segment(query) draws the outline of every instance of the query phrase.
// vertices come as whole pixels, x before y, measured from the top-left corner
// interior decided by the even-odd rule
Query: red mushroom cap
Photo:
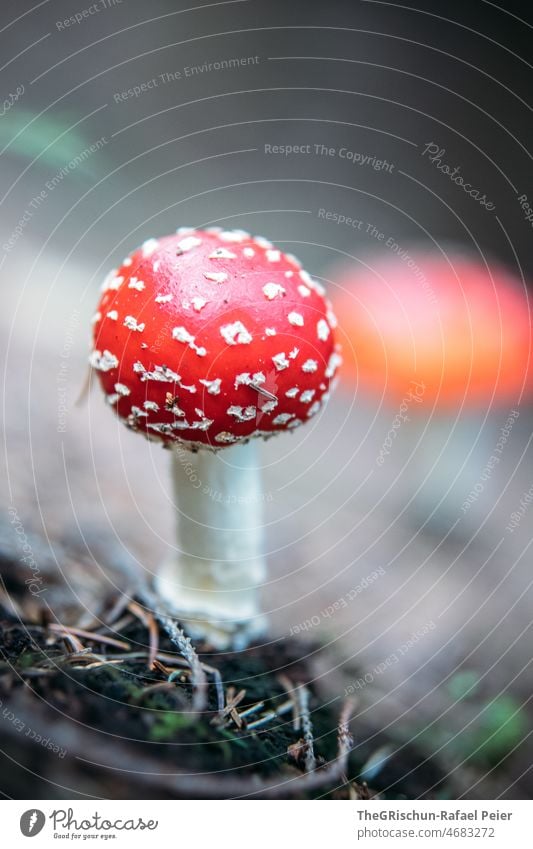
[[[345,364],[341,378],[346,386],[355,381],[374,394],[383,394],[391,403],[398,403],[414,380],[421,385],[424,402],[445,409],[452,409],[464,404],[471,408],[516,402],[524,391],[531,395],[531,320],[527,294],[510,273],[494,263],[489,267],[473,258],[456,254],[444,258],[432,252],[414,252],[403,257],[383,258],[373,262],[369,269],[349,267],[332,274],[337,284],[334,306],[341,318],[341,332],[346,337]]]
[[[89,361],[97,372],[109,403],[130,427],[167,444],[177,442],[196,447],[220,448],[259,435],[265,436],[296,427],[317,413],[327,399],[329,386],[340,359],[334,341],[335,318],[321,286],[306,273],[295,258],[279,251],[263,238],[253,238],[241,231],[179,229],[175,235],[147,241],[106,277],[94,322],[94,347]]]

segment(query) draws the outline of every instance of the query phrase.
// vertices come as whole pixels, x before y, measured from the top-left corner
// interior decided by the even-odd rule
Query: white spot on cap
[[[161,264],[161,260],[157,260],[153,263],[152,267],[154,272],[157,273],[159,270]]]
[[[236,442],[240,439],[231,433],[226,431],[219,432],[221,433],[216,434],[214,438],[216,442],[227,444]]]
[[[317,371],[318,365],[317,361],[312,359],[308,359],[302,366],[302,371],[308,373],[312,373]]]
[[[132,258],[129,256],[125,258],[122,263],[122,266],[127,267],[131,266],[132,262]]]
[[[288,320],[291,325],[296,326],[302,327],[304,324],[304,319],[302,315],[295,311],[291,311],[288,316]]]
[[[125,396],[131,395],[130,394],[130,390],[125,384],[119,383],[115,383],[114,387],[116,392],[120,395]]]
[[[285,277],[287,278],[291,278],[294,274],[295,273],[291,270],[286,270],[284,273]]]
[[[110,394],[106,396],[106,398],[107,402],[111,405],[113,405],[118,402],[119,398],[120,400],[120,395],[117,393],[113,393],[115,394]]]
[[[200,356],[204,357],[207,353],[205,347],[200,347],[195,344],[195,337],[186,330],[187,329],[182,326],[172,328],[172,338],[182,343],[186,344]]]
[[[137,320],[133,316],[129,315],[125,317],[123,324],[125,326],[132,331],[143,332],[145,328],[145,323],[137,323]]]
[[[312,401],[315,394],[315,390],[313,389],[307,389],[309,390],[304,390],[300,396],[300,401],[303,403],[309,403]]]
[[[295,359],[297,356],[299,352],[299,348],[295,347],[289,353],[289,359]]]
[[[191,235],[186,237],[182,239],[177,243],[180,250],[185,252],[197,247],[202,244],[202,240],[199,238]]]
[[[260,386],[266,382],[266,378],[263,372],[257,372],[252,375],[249,373],[241,373],[236,376],[234,384],[234,388],[237,389],[241,385],[248,385],[255,384],[256,386]]]
[[[301,268],[301,262],[297,257],[292,254],[286,254],[285,256],[287,260],[297,267],[297,268]]]
[[[112,310],[107,313],[107,318],[111,319],[116,321],[118,318],[118,311],[116,310]]]
[[[168,423],[147,423],[147,427],[159,433],[170,435],[171,434],[172,426]]]
[[[220,329],[220,333],[228,345],[249,344],[252,340],[252,336],[240,321],[236,321],[227,325],[223,325]]]
[[[308,416],[306,417],[311,417],[315,415],[320,409],[321,405],[319,401],[315,401],[308,410],[306,415]]]
[[[214,421],[215,420],[209,419],[204,417],[201,421],[195,421],[191,423],[190,428],[199,430],[206,431],[210,428]]]
[[[266,249],[270,249],[274,247],[273,246],[271,242],[267,239],[263,237],[259,236],[258,236],[253,239],[255,244]]]
[[[265,255],[268,262],[279,262],[281,257],[281,252],[276,249],[267,249]]]
[[[261,412],[264,413],[269,413],[273,411],[278,405],[278,401],[276,400],[270,400],[266,402],[260,407]]]
[[[289,362],[285,354],[286,353],[281,352],[273,356],[272,359],[277,370],[280,371],[285,369],[289,367]]]
[[[250,373],[241,373],[236,376],[234,383],[234,388],[237,389],[239,385],[249,385],[251,381],[251,377]]]
[[[304,283],[308,285],[308,287],[317,292],[321,295],[325,295],[325,290],[323,286],[311,277],[311,275],[306,271],[302,269],[299,273],[300,277]]]
[[[277,332],[274,328],[265,328],[265,334],[268,336],[275,336]]]
[[[291,421],[287,426],[290,430],[299,426],[303,423],[301,419],[296,418]]]
[[[155,412],[159,411],[160,408],[158,403],[154,401],[148,400],[143,403],[143,406],[146,410]]]
[[[317,323],[317,335],[320,341],[326,341],[329,337],[330,333],[330,329],[325,319],[320,319]]]
[[[95,324],[96,323],[102,318],[102,316],[100,312],[98,310],[93,316],[91,320],[91,323]]]
[[[204,272],[204,277],[208,280],[220,284],[227,280],[229,276],[227,272]]]
[[[138,291],[142,291],[145,289],[145,285],[143,281],[140,280],[135,277],[132,277],[129,282],[128,284],[128,288],[130,289],[134,289]]]
[[[237,421],[242,422],[250,421],[256,417],[257,411],[255,406],[247,406],[245,409],[241,406],[232,405],[226,411],[229,416],[235,417]]]
[[[174,296],[171,294],[158,294],[155,299],[156,304],[157,303],[166,303],[170,302],[173,298]]]
[[[181,379],[179,374],[178,374],[168,367],[164,366],[155,366],[154,371],[145,371],[143,366],[142,368],[141,377],[141,382],[153,381],[158,382],[163,382],[178,383]],[[134,371],[136,371],[135,364],[134,367]]]
[[[250,238],[250,234],[243,230],[237,230],[225,231],[220,232],[219,237],[222,241],[238,243],[243,241],[248,238]]]
[[[139,361],[136,361],[133,365],[133,371],[136,373],[141,373],[145,372],[145,368],[143,364]]]
[[[180,236],[183,236],[195,233],[197,229],[191,226],[180,226],[180,227],[176,229],[176,234]]]
[[[146,417],[148,416],[147,412],[146,412],[142,410],[137,406],[132,404],[131,409],[131,413],[135,418],[142,417]]]
[[[328,321],[331,328],[334,329],[338,326],[338,322],[336,317],[332,309],[331,305],[328,301],[327,308],[326,317]]]
[[[298,285],[298,290],[299,294],[303,297],[308,297],[311,295],[311,291],[306,285],[302,284]]]
[[[208,302],[207,300],[199,296],[195,296],[197,297],[192,298],[192,305],[195,311],[200,312],[202,309]]]
[[[116,356],[109,352],[108,350],[104,350],[102,354],[99,350],[94,350],[89,357],[89,364],[95,369],[104,372],[110,371],[118,366],[119,362]]]
[[[225,248],[219,247],[212,252],[208,257],[210,259],[233,259],[237,258],[236,254]]]
[[[342,358],[337,352],[333,352],[330,356],[324,374],[326,378],[332,378],[334,375],[337,369],[342,363]]]
[[[279,413],[273,420],[273,424],[278,425],[284,425],[294,417],[294,413]]]
[[[251,258],[255,256],[255,252],[253,248],[252,248],[248,246],[244,248],[243,249],[243,255],[247,258]]]
[[[143,257],[148,257],[157,249],[158,245],[158,240],[154,238],[150,238],[142,243],[141,248]]]
[[[296,386],[295,386],[286,391],[285,396],[291,398],[295,398],[299,391],[299,388]]]
[[[110,289],[118,289],[120,283],[116,284],[115,283],[116,280],[120,280],[121,283],[124,278],[122,277],[117,277],[117,269],[113,269],[107,274],[102,283],[101,287],[101,291],[104,292],[108,291]],[[115,285],[110,285],[113,283]]]
[[[200,383],[207,387],[208,394],[215,395],[220,394],[221,381],[220,377],[216,379],[210,380],[204,379],[200,379]]]
[[[264,294],[268,300],[272,300],[278,297],[283,297],[286,293],[284,287],[279,284],[273,282],[269,282],[264,285],[262,289]]]

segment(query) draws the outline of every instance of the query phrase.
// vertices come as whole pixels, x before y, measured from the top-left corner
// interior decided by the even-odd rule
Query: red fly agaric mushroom
[[[345,366],[340,384],[347,388],[357,380],[361,388],[384,398],[390,410],[408,408],[403,430],[414,437],[412,460],[418,491],[412,501],[418,515],[440,530],[447,529],[470,511],[469,495],[475,490],[486,489],[486,463],[498,464],[499,456],[492,457],[496,441],[484,425],[484,415],[494,408],[511,412],[525,394],[531,394],[531,324],[527,294],[510,273],[493,262],[489,265],[457,252],[442,256],[432,252],[415,252],[369,260],[365,267],[345,267],[332,275],[337,283],[335,304],[346,339]],[[387,413],[387,431],[392,417]]]
[[[89,358],[110,404],[127,426],[171,449],[181,552],[165,564],[158,578],[158,591],[175,613],[187,618],[189,633],[208,638],[216,647],[243,645],[259,632],[258,588],[266,574],[261,542],[260,476],[253,437],[269,437],[284,430],[293,430],[314,416],[327,400],[330,383],[340,359],[334,341],[335,319],[321,286],[304,271],[298,261],[261,238],[253,238],[241,231],[179,229],[175,235],[147,241],[106,277],[94,324],[94,348]]]
[[[453,411],[464,405],[471,409],[483,407],[491,403],[506,404],[518,398],[531,378],[529,373],[531,329],[527,295],[510,273],[493,264],[489,267],[474,259],[455,254],[446,257],[413,251],[406,260],[399,257],[374,259],[367,268],[346,268],[334,276],[338,285],[335,305],[348,339],[353,343],[346,352],[343,373],[346,380],[356,376],[361,385],[374,393],[383,393],[390,402],[401,400],[411,380],[423,386],[424,404]]]

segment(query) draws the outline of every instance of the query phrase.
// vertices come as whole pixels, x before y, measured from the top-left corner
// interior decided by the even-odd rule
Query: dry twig
[[[303,683],[297,688],[297,693],[299,716],[303,735],[305,750],[304,764],[306,772],[313,772],[316,768],[316,761],[314,749],[314,740],[312,722],[309,709],[309,700],[310,694],[308,689]]]
[[[92,641],[116,647],[116,648],[129,649],[131,644],[119,640],[92,632],[79,628],[67,626],[57,623],[52,623],[47,627],[53,631],[59,633],[63,636],[67,634],[86,638]]]
[[[127,609],[136,616],[143,624],[147,628],[149,635],[149,668],[153,670],[159,646],[159,633],[157,625],[153,615],[149,611],[145,611],[137,602],[130,602]]]

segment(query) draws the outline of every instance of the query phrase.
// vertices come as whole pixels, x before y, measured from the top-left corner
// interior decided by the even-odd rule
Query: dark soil
[[[377,752],[395,749],[395,741],[356,717],[347,730],[348,711],[357,712],[325,681],[322,670],[333,668],[339,660],[327,657],[322,648],[293,639],[278,640],[237,653],[214,654],[207,645],[194,645],[207,679],[204,704],[198,706],[201,687],[186,658],[140,598],[128,608],[128,598],[111,598],[100,603],[98,617],[91,622],[86,609],[60,600],[55,608],[51,591],[45,604],[28,594],[20,562],[0,554],[3,582],[0,594],[0,744],[2,751],[1,792],[12,798],[269,798],[401,798],[437,798],[454,794],[443,780],[444,771],[422,752],[407,743],[398,755],[388,754],[386,770],[367,766]],[[361,776],[367,773],[372,776],[369,788]],[[53,591],[53,576],[48,575],[48,587]],[[152,655],[148,635],[152,626]],[[60,629],[67,621],[70,631]]]

